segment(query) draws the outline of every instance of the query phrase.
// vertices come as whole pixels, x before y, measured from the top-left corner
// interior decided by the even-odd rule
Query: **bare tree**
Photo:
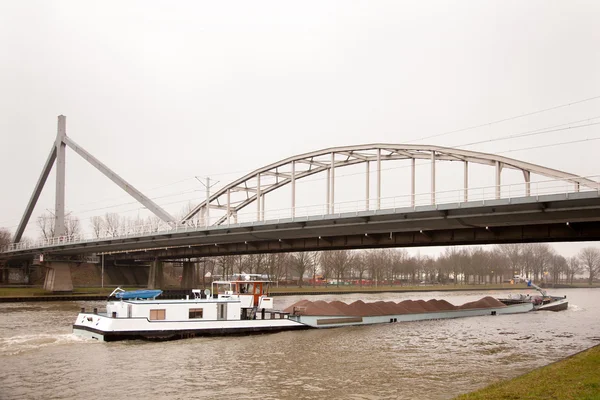
[[[566,270],[567,276],[568,281],[572,286],[574,278],[577,274],[581,274],[583,272],[583,268],[581,266],[579,258],[576,256],[571,256],[567,261],[567,272]]]
[[[590,285],[592,284],[596,274],[600,268],[600,251],[598,248],[590,247],[586,247],[579,252],[578,257],[582,265],[588,273],[588,280]]]
[[[368,268],[368,262],[367,258],[369,257],[369,252],[364,252],[357,253],[355,256],[354,262],[352,267],[355,274],[356,278],[358,278],[359,286],[362,287],[364,275]]]
[[[298,253],[293,253],[291,256],[291,260],[292,270],[297,274],[298,278],[297,282],[300,287],[302,287],[303,277],[307,270],[310,270],[312,265],[314,261],[311,256],[308,252],[300,252]]]
[[[518,274],[522,274],[525,272],[522,270],[523,262],[523,257],[525,252],[525,248],[523,244],[502,244],[497,246],[497,248],[506,258],[508,262],[508,265],[512,271],[511,270],[511,275]]]
[[[340,282],[344,276],[351,263],[351,261],[354,255],[350,251],[346,250],[333,250],[331,251],[325,251],[321,253],[320,261],[324,271],[331,271],[335,275],[336,279],[336,283],[338,287]]]
[[[8,229],[4,228],[0,228],[0,249],[10,244],[12,240],[12,235],[10,231]]]
[[[81,230],[80,221],[78,217],[70,216],[66,216],[65,219],[65,235],[68,236],[72,236],[77,235],[81,233]]]
[[[50,239],[55,236],[54,223],[54,216],[45,213],[37,217],[37,224],[43,238],[46,239]]]
[[[104,221],[102,217],[98,216],[94,216],[90,218],[90,223],[92,230],[92,232],[95,238],[100,238],[104,228]]]
[[[554,254],[550,261],[550,266],[549,271],[552,277],[553,284],[557,284],[560,280],[560,276],[567,271],[568,266],[567,261],[562,255]]]
[[[162,221],[159,217],[155,215],[152,215],[147,217],[144,223],[148,228],[151,232],[159,232]]]
[[[114,237],[118,235],[118,231],[120,227],[121,221],[121,219],[118,214],[114,213],[106,213],[104,217],[104,227],[106,230],[108,235]]]

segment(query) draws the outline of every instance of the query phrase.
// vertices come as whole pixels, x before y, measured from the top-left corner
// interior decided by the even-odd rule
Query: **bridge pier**
[[[163,262],[159,260],[153,260],[150,266],[148,278],[148,286],[147,284],[148,289],[159,289],[163,287],[164,280],[163,273]]]
[[[198,288],[198,264],[190,262],[183,262],[183,270],[181,284],[181,289],[193,289]]]
[[[44,262],[40,264],[46,268],[44,286],[44,290],[55,292],[73,292],[73,284],[69,262],[53,261],[51,262]]]

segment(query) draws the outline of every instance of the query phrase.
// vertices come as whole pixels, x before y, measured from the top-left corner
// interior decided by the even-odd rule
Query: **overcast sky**
[[[204,197],[202,185],[193,177],[211,177],[222,185],[257,168],[293,155],[328,147],[376,142],[435,144],[491,152],[582,175],[599,175],[600,124],[600,79],[600,2],[591,1],[496,1],[444,2],[354,1],[274,2],[36,1],[0,1],[0,173],[2,184],[0,200],[0,225],[15,230],[55,138],[57,115],[67,115],[67,135],[173,214]],[[66,208],[87,227],[91,216],[112,212],[143,214],[144,209],[72,151],[67,150]],[[38,238],[34,217],[54,208],[54,178],[51,174],[25,236]],[[462,177],[450,168],[437,168],[437,179],[449,188],[462,188]],[[465,147],[468,143],[489,140],[560,125],[569,129],[507,140],[495,140]],[[299,189],[299,201],[305,204],[324,203],[324,198]],[[472,180],[493,185],[494,170],[474,172]],[[350,196],[358,178],[339,179],[340,191]],[[568,256],[587,244],[561,244],[554,247]],[[409,180],[399,185],[384,176],[384,195],[398,185],[409,191]],[[487,123],[547,109],[551,110],[492,124]],[[273,199],[266,207],[287,207]],[[428,185],[418,185],[417,191],[428,192]],[[440,135],[476,125],[482,127]]]

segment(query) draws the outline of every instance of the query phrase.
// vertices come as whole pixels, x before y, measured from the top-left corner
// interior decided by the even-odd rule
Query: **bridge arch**
[[[360,145],[327,148],[290,157],[257,169],[221,188],[191,210],[180,222],[184,224],[199,216],[210,225],[219,225],[233,218],[237,223],[237,213],[251,204],[255,202],[258,222],[264,218],[264,195],[287,185],[291,185],[291,196],[290,203],[291,217],[295,217],[296,201],[296,181],[323,172],[327,174],[327,190],[326,195],[327,211],[333,214],[335,210],[335,169],[358,164],[366,164],[366,183],[365,210],[370,208],[370,164],[375,163],[376,175],[376,191],[374,199],[376,210],[381,207],[381,162],[392,160],[411,160],[411,205],[415,207],[415,160],[431,160],[431,205],[436,203],[435,167],[437,161],[463,162],[464,166],[464,201],[468,201],[468,169],[470,163],[485,165],[495,168],[495,198],[501,198],[501,173],[504,168],[521,171],[524,179],[524,194],[528,197],[531,193],[531,174],[537,175],[574,184],[577,192],[581,186],[600,191],[600,183],[593,180],[570,173],[498,155],[468,150],[429,145],[389,144],[376,143]],[[211,219],[210,209],[219,209],[223,215]],[[244,194],[243,198],[233,201],[231,196],[240,192]]]

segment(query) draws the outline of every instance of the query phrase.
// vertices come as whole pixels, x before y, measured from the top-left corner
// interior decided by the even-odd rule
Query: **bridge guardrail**
[[[563,179],[556,179],[543,181],[531,182],[528,189],[527,183],[510,184],[489,186],[422,193],[411,195],[407,195],[368,200],[369,208],[366,207],[367,199],[326,204],[321,204],[291,208],[287,208],[256,212],[240,213],[231,216],[219,225],[215,226],[209,223],[221,220],[222,216],[217,215],[207,221],[200,218],[189,221],[184,224],[173,224],[161,223],[154,225],[144,225],[114,230],[107,230],[97,235],[87,233],[56,237],[29,242],[12,243],[2,248],[0,252],[10,252],[79,243],[94,242],[119,238],[139,237],[176,232],[196,231],[225,226],[234,226],[252,224],[261,224],[283,220],[300,220],[312,217],[326,217],[336,214],[361,213],[359,212],[408,208],[416,209],[418,207],[431,205],[454,204],[501,199],[510,199],[555,194],[566,194],[584,192],[597,192],[600,196],[600,189],[579,186]],[[581,177],[599,182],[600,175]],[[501,197],[496,197],[499,192]],[[235,223],[230,223],[233,218]],[[465,202],[465,191],[467,197]]]

